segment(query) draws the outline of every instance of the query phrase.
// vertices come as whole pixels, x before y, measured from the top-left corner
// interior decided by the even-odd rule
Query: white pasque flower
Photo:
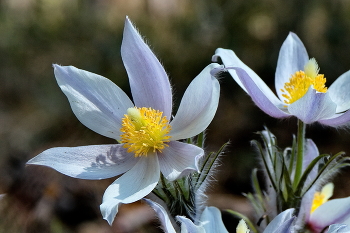
[[[251,97],[257,106],[267,114],[276,118],[282,118],[291,116],[295,116],[305,123],[309,124],[315,122],[331,126],[339,126],[344,125],[350,122],[350,83],[350,71],[343,74],[327,89],[325,85],[326,79],[323,74],[319,74],[319,68],[315,59],[310,59],[306,50],[302,42],[295,33],[290,33],[284,42],[280,50],[277,65],[275,76],[275,85],[277,96],[272,91],[257,74],[241,61],[232,50],[218,48],[213,57],[214,62],[220,57],[228,71],[234,79]]]
[[[122,58],[127,71],[133,97],[133,103],[129,98],[119,87],[109,80],[101,76],[70,66],[64,66],[54,65],[54,71],[58,84],[68,99],[75,116],[87,127],[104,136],[117,140],[121,144],[83,146],[77,147],[63,147],[48,149],[27,162],[31,164],[48,166],[64,174],[75,178],[97,180],[122,175],[107,188],[103,197],[103,202],[100,207],[103,216],[111,225],[118,210],[119,203],[132,203],[148,195],[156,186],[162,173],[166,179],[174,180],[191,171],[198,170],[197,164],[198,160],[204,153],[203,149],[193,145],[176,141],[194,136],[205,130],[215,115],[218,104],[220,87],[218,81],[210,75],[210,70],[219,64],[212,64],[208,66],[191,82],[184,95],[176,115],[173,119],[171,114],[172,106],[172,92],[168,77],[163,67],[128,19],[126,18],[121,51]]]
[[[215,207],[211,206],[209,207],[205,207],[203,211],[198,215],[198,220],[194,222],[186,217],[182,216],[176,216],[176,218],[181,224],[181,233],[228,233],[228,232],[222,220],[220,210]],[[157,202],[148,199],[144,199],[155,211],[161,223],[164,232],[169,233],[174,233],[178,232],[178,226],[173,226],[176,224],[174,219],[170,215],[167,210],[167,208]]]

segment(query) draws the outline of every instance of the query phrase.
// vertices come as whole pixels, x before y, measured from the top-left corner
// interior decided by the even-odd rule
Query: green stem
[[[301,177],[302,173],[303,161],[304,157],[305,139],[305,130],[306,124],[305,124],[300,120],[298,118],[298,124],[297,143],[297,153],[296,162],[295,175],[293,184],[293,188],[294,190],[297,186]]]

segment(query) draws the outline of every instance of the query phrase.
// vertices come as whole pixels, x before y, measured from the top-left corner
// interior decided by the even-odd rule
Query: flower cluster
[[[333,127],[343,126],[350,122],[350,81],[349,72],[342,75],[327,89],[326,80],[314,58],[310,59],[302,42],[294,33],[290,33],[281,48],[277,64],[275,82],[277,95],[247,66],[231,50],[218,48],[213,57],[213,63],[204,68],[192,81],[184,94],[176,114],[172,114],[172,89],[167,74],[155,55],[144,41],[128,18],[126,18],[121,51],[122,58],[129,78],[132,100],[116,85],[102,76],[70,66],[54,65],[54,73],[59,86],[68,99],[74,113],[82,124],[99,134],[116,140],[116,144],[50,148],[31,159],[26,164],[48,166],[64,174],[75,178],[95,180],[119,176],[105,191],[100,209],[104,219],[112,225],[120,205],[142,200],[154,209],[165,232],[197,233],[227,233],[219,208],[205,205],[205,192],[224,149],[225,145],[216,152],[204,152],[205,131],[214,117],[218,107],[220,88],[217,76],[224,72],[229,73],[262,111],[275,118],[298,117],[298,132],[292,146],[283,150],[278,147],[276,138],[267,128],[259,133],[263,141],[252,141],[262,160],[260,165],[265,175],[265,191],[257,178],[257,170],[253,171],[252,176],[255,193],[245,194],[255,210],[255,219],[251,220],[233,210],[226,210],[240,219],[236,233],[259,232],[269,233],[310,232],[350,232],[350,198],[331,199],[334,187],[330,180],[341,168],[350,165],[343,152],[334,155],[320,154],[316,145],[311,139],[305,138],[306,125],[316,122]]]

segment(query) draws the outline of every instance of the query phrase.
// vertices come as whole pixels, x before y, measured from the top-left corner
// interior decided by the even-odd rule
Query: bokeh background
[[[158,223],[152,210],[141,203],[122,206],[113,226],[109,226],[101,217],[99,208],[104,190],[114,180],[87,181],[70,178],[48,168],[36,166],[25,167],[25,162],[44,150],[52,147],[115,143],[114,141],[94,133],[81,124],[73,114],[66,98],[57,85],[53,73],[52,64],[70,65],[102,75],[110,79],[130,95],[129,85],[120,54],[123,26],[126,15],[134,22],[168,72],[175,91],[175,109],[191,80],[210,62],[216,48],[220,47],[232,49],[250,67],[274,90],[274,74],[280,47],[290,30],[298,34],[311,56],[316,58],[329,86],[338,76],[350,69],[350,1],[342,0],[176,0],[0,0],[0,11],[0,193],[8,193],[0,204],[0,232],[96,233],[133,232],[160,232]],[[220,103],[217,113],[207,132],[207,151],[216,151],[227,141],[231,142],[217,170],[215,180],[208,191],[208,203],[223,209],[231,208],[249,215],[251,210],[241,193],[251,191],[250,178],[251,170],[259,164],[255,151],[250,145],[250,141],[259,137],[254,133],[266,126],[277,136],[281,148],[289,146],[296,131],[296,120],[292,118],[283,120],[273,119],[257,108],[249,98],[230,77],[221,77],[222,89]],[[342,150],[350,153],[350,135],[347,129],[334,129],[315,124],[307,127],[307,136],[315,141],[321,153],[336,153]],[[345,169],[336,179],[336,197],[350,196],[348,174]],[[223,211],[224,220],[230,232],[235,232],[236,220]]]

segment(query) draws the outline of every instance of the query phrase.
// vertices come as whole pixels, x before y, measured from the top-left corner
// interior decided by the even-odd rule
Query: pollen
[[[318,64],[314,58],[311,58],[304,67],[304,71],[298,71],[292,75],[288,82],[285,83],[284,88],[280,90],[284,93],[281,95],[285,98],[284,102],[287,104],[291,104],[303,97],[307,92],[311,85],[318,92],[327,93],[327,87],[325,85],[326,79],[323,74],[318,74],[319,70]]]
[[[121,137],[121,143],[124,143],[123,147],[126,148],[129,153],[131,152],[135,154],[135,157],[146,156],[150,153],[155,152],[161,152],[167,145],[171,136],[166,135],[170,132],[171,128],[168,120],[167,120],[166,116],[162,116],[163,112],[149,108],[139,108],[135,107],[128,109],[122,120]]]
[[[311,211],[309,212],[313,213],[317,208],[323,204],[328,201],[329,198],[333,195],[334,185],[333,183],[328,183],[322,188],[321,192],[315,192],[312,204]]]

